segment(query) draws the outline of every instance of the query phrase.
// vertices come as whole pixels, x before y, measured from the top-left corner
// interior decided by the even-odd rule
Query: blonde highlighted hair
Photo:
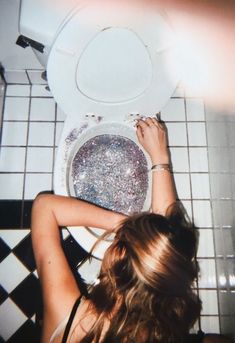
[[[122,224],[116,234],[114,241],[106,252],[103,260],[99,277],[99,283],[92,288],[89,296],[92,304],[93,312],[97,317],[96,322],[81,343],[95,342],[110,343],[128,343],[132,342],[139,343],[149,343],[153,342],[164,343],[179,343],[184,342],[186,336],[200,314],[201,306],[200,300],[193,291],[192,287],[197,275],[198,269],[195,257],[197,245],[197,230],[186,220],[182,210],[174,206],[166,217],[151,213],[144,213],[127,218]],[[103,338],[101,334],[106,319],[110,319],[110,324]]]

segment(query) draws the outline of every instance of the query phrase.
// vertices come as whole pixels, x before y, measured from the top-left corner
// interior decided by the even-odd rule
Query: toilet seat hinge
[[[101,122],[103,119],[103,117],[99,115],[92,113],[87,113],[85,116],[85,118],[94,122],[97,123]]]

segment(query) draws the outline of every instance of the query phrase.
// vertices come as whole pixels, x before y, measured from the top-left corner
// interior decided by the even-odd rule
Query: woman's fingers
[[[152,126],[154,123],[153,118],[149,117],[145,119],[145,122],[148,124],[146,125]]]
[[[137,127],[141,127],[143,133],[149,129],[159,129],[163,130],[165,129],[164,125],[157,120],[157,119],[149,117],[144,120],[140,119],[137,123]],[[158,132],[154,133],[157,134],[157,133]]]
[[[154,124],[154,125],[163,130],[165,129],[165,125],[163,121],[161,121],[156,118],[151,118]]]
[[[165,123],[160,121],[156,118],[152,118],[148,117],[149,118],[138,120],[136,125],[137,129],[136,131],[137,137],[139,142],[147,153],[149,154],[151,159],[152,158],[157,154],[161,154],[161,153],[166,151],[167,149],[167,133],[166,128],[164,124]]]
[[[140,126],[137,126],[137,132],[136,130],[137,137],[139,141],[140,144],[142,144],[143,140],[143,135],[142,130]]]
[[[137,127],[139,127],[143,130],[148,127],[148,125],[146,121],[146,120],[139,119],[137,123]]]

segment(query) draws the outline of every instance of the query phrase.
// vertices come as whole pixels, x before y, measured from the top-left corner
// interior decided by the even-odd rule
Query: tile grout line
[[[192,190],[192,186],[191,169],[190,154],[189,145],[189,141],[188,124],[188,120],[187,122],[188,117],[187,108],[186,97],[184,94],[184,101],[185,119],[186,126],[187,144],[188,161],[189,169],[189,173],[190,191],[191,197],[190,204],[191,202],[192,220],[193,224],[194,222],[194,215],[193,200],[192,195],[193,197]],[[199,282],[198,277],[197,275],[196,282],[196,288],[197,294],[199,297]],[[198,319],[198,325],[200,331],[201,329],[201,324],[202,326],[201,319],[201,313]],[[196,259],[197,261],[197,257],[196,255]]]
[[[6,93],[7,85],[4,78],[3,79],[1,75],[0,76],[3,81],[4,89],[3,93],[2,97],[3,95],[3,100],[2,111],[1,115],[0,130],[0,146],[1,148],[2,137],[3,127],[4,115],[5,105]],[[1,150],[0,148],[0,152],[1,154]]]
[[[214,210],[212,203],[212,195],[210,179],[210,158],[209,149],[208,128],[206,118],[206,106],[204,101],[205,124],[206,134],[207,149],[208,167],[209,182],[210,196],[211,219],[212,223],[212,227],[213,247],[214,252],[215,268],[216,288],[217,302],[218,314],[219,326],[219,330],[221,333],[221,326],[222,328],[221,321],[220,307],[219,294],[219,284],[218,286],[219,275],[217,263],[219,263],[217,261],[215,248],[216,246],[215,241],[214,222],[214,218],[213,214]]]
[[[23,228],[24,226],[24,211],[25,193],[26,182],[27,172],[27,163],[28,151],[28,147],[30,123],[30,119],[31,103],[31,99],[32,85],[30,85],[30,94],[29,98],[28,115],[26,140],[26,145],[25,150],[26,148],[25,154],[24,173],[23,180],[23,184],[22,201],[21,216],[21,220],[20,227]]]
[[[54,177],[55,161],[56,155],[55,150],[56,152],[56,141],[57,125],[57,103],[55,103],[55,112],[54,129],[53,146],[52,164],[52,170],[51,187],[52,191],[54,191]]]

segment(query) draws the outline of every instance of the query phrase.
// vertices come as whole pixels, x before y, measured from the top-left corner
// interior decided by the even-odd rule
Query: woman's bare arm
[[[42,342],[48,342],[53,331],[56,327],[65,317],[70,311],[75,300],[79,297],[80,293],[75,280],[61,246],[59,228],[61,226],[90,226],[99,227],[106,230],[111,230],[119,226],[120,221],[126,217],[118,213],[112,212],[73,198],[51,195],[39,195],[34,202],[32,212],[32,220],[31,224],[33,248],[38,272],[42,287],[44,307],[44,314],[43,335]]]
[[[137,124],[137,136],[140,143],[149,155],[153,165],[160,164],[169,164],[170,162],[169,151],[167,145],[167,133],[165,125],[163,123],[159,123],[156,119],[152,118],[148,118],[145,120],[139,120]],[[161,214],[165,215],[167,210],[176,200],[176,194],[174,182],[172,175],[169,170],[153,171],[152,174],[152,212]]]

